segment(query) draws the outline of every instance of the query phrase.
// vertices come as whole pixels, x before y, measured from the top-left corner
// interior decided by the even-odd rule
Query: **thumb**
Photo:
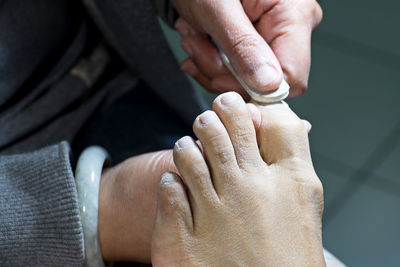
[[[221,1],[205,1],[213,4],[206,5],[205,9],[209,9],[207,13],[202,16],[204,18],[203,29],[207,32],[230,59],[232,66],[235,71],[250,87],[255,89],[260,92],[265,92],[272,91],[278,88],[282,80],[283,76],[280,65],[272,50],[263,38],[256,30],[244,11],[240,1],[225,0]]]

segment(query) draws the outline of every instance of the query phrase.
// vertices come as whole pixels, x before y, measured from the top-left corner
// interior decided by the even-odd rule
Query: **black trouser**
[[[180,138],[186,135],[194,136],[190,125],[187,125],[175,112],[168,107],[147,87],[143,83],[139,83],[135,88],[123,96],[110,106],[106,111],[94,118],[90,124],[84,129],[83,134],[77,141],[72,144],[74,155],[79,155],[82,150],[88,146],[93,145],[100,145],[107,149],[111,157],[114,165],[132,156],[165,149],[171,149],[176,141]]]

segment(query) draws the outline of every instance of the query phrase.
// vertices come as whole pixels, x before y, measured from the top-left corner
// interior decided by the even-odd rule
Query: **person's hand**
[[[179,173],[166,173],[159,182],[157,215],[152,238],[152,266],[325,266],[322,246],[321,223],[323,208],[323,192],[322,185],[313,168],[309,148],[307,134],[310,126],[302,122],[286,105],[274,104],[258,111],[253,107],[249,111],[243,100],[235,93],[227,93],[220,96],[214,101],[213,110],[203,113],[195,120],[193,129],[201,144],[201,147],[189,137],[184,137],[176,143],[174,150],[174,160]]]
[[[189,56],[181,65],[181,69],[191,75],[204,87],[211,92],[220,93],[234,90],[245,96],[246,94],[240,85],[224,66],[221,60],[214,42],[226,53],[238,75],[250,86],[262,92],[274,91],[280,84],[284,77],[291,87],[290,96],[298,96],[305,92],[308,82],[310,63],[311,34],[313,30],[320,22],[322,18],[322,11],[318,3],[314,0],[289,0],[285,1],[273,0],[200,0],[196,1],[180,0],[173,0],[174,5],[181,17],[176,23],[175,27],[183,37],[182,46]]]
[[[172,171],[176,169],[172,159],[172,150],[166,150],[142,155],[130,158],[116,166],[105,170],[102,175],[99,197],[99,210],[98,214],[99,240],[103,257],[107,261],[131,261],[150,262],[150,246],[151,234],[156,211],[156,195],[157,185],[162,174],[166,171]]]

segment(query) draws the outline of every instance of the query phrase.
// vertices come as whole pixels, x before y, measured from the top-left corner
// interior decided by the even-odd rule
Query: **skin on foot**
[[[167,173],[163,175],[159,184],[157,214],[152,239],[152,263],[156,266],[320,266],[325,265],[322,252],[321,221],[323,209],[323,193],[322,186],[312,166],[305,124],[285,105],[277,105],[258,111],[254,107],[248,108],[240,96],[235,93],[227,93],[220,96],[214,101],[213,110],[201,114],[194,122],[193,129],[199,140],[199,145],[189,137],[184,137],[176,143],[174,150],[174,160],[179,174]]]

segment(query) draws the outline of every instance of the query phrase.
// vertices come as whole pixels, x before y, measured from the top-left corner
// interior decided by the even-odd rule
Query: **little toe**
[[[194,132],[201,142],[202,148],[205,154],[216,192],[219,194],[228,181],[240,171],[236,159],[233,147],[230,138],[224,126],[216,114],[211,111],[207,111],[198,116],[193,125]]]
[[[261,161],[261,157],[259,151],[254,124],[249,109],[243,99],[236,93],[230,92],[221,95],[214,100],[213,107],[214,110],[221,120],[227,131],[232,142],[238,164],[242,169],[248,166],[253,166],[259,164]]]
[[[210,173],[205,159],[197,144],[191,137],[186,136],[177,141],[174,148],[174,161],[181,176],[183,181],[189,190],[189,194],[192,206],[192,210],[195,216],[197,206],[206,203],[218,201],[218,197],[213,186]]]
[[[186,193],[185,186],[180,178],[177,174],[169,173],[165,173],[161,178],[159,183],[157,196],[158,202],[157,209],[156,224],[163,228],[171,228],[166,230],[166,231],[170,230],[175,232],[186,231],[193,229],[193,222],[190,204]]]
[[[177,259],[181,259],[176,255],[182,255],[182,249],[185,245],[186,239],[190,239],[193,228],[193,224],[189,201],[186,194],[184,185],[178,175],[171,173],[165,173],[162,177],[159,183],[157,197],[157,208],[156,217],[153,229],[151,243],[151,259],[153,266],[174,266],[178,264]]]

